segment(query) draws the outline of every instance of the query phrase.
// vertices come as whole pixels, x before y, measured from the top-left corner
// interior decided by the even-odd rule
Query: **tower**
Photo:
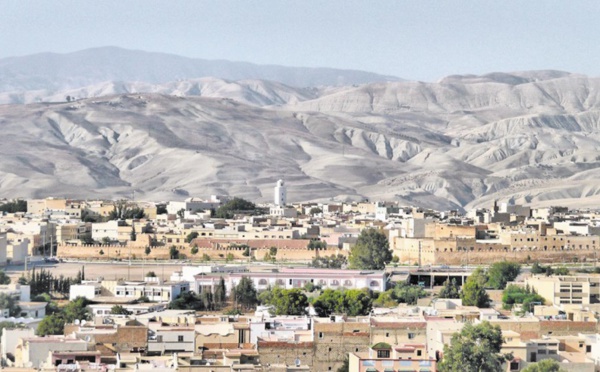
[[[274,189],[274,202],[275,206],[285,206],[287,201],[286,200],[287,195],[286,194],[286,188],[284,184],[284,181],[280,179],[281,180],[278,180],[276,185]]]

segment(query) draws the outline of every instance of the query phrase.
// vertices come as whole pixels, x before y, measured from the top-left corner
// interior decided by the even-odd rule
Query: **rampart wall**
[[[538,262],[543,263],[582,262],[593,261],[600,257],[600,252],[596,249],[551,249],[545,250],[541,249],[512,249],[508,248],[490,249],[483,248],[472,250],[443,251],[428,252],[421,257],[429,257],[433,256],[433,262],[422,262],[440,265],[471,265],[488,264],[501,261],[510,261],[524,263]]]

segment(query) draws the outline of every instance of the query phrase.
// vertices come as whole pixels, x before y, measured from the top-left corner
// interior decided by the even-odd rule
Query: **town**
[[[107,370],[258,371],[443,371],[447,370],[522,371],[600,371],[600,269],[597,265],[600,234],[600,212],[556,207],[540,208],[496,202],[487,209],[439,211],[378,201],[288,203],[285,181],[279,180],[274,186],[272,203],[258,204],[239,198],[218,195],[159,203],[130,200],[75,200],[60,198],[2,200],[0,207],[0,313],[2,366],[16,370],[69,371]]]

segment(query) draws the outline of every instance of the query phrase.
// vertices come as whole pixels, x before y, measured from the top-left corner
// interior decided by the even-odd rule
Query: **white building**
[[[270,287],[278,286],[285,289],[298,288],[302,288],[309,282],[324,289],[360,289],[365,288],[381,292],[386,291],[387,281],[385,272],[381,271],[370,271],[348,270],[296,268],[282,268],[275,272],[263,272],[231,273],[227,275],[211,274],[206,274],[196,275],[193,290],[197,293],[201,293],[205,290],[212,289],[213,293],[222,276],[225,281],[226,288],[228,295],[232,287],[237,285],[243,277],[248,277],[253,281],[256,289],[260,291],[265,290]]]
[[[157,282],[137,281],[124,282],[116,284],[114,291],[116,297],[125,297],[135,299],[145,296],[151,301],[156,302],[170,302],[177,298],[182,293],[190,290],[190,282],[168,282],[162,283],[159,279]]]
[[[15,367],[22,368],[40,368],[47,359],[50,351],[87,351],[87,343],[86,341],[64,336],[47,336],[45,337],[24,337],[19,339],[17,346],[19,351],[15,356]]]
[[[35,337],[34,330],[30,328],[23,328],[11,329],[5,328],[2,333],[0,340],[0,345],[1,355],[3,366],[7,358],[7,354],[11,354],[14,358],[15,353],[15,349],[20,339],[26,337]]]
[[[0,292],[11,296],[19,301],[29,302],[31,300],[30,295],[30,285],[23,285],[16,283],[14,284],[0,285]]]
[[[70,286],[69,298],[71,301],[78,297],[83,297],[89,300],[91,300],[98,296],[100,296],[102,292],[102,287],[100,282],[94,281],[85,281],[80,284],[74,284]]]
[[[135,315],[163,311],[168,307],[168,303],[164,302],[162,303],[151,303],[129,304],[129,303],[120,305],[125,309]],[[114,304],[92,304],[87,306],[91,311],[94,317],[103,317],[110,316]]]
[[[46,314],[45,314],[47,302],[26,302],[22,301],[17,305],[21,308],[20,316],[27,318],[35,318],[39,319],[44,318]]]
[[[163,326],[153,329],[149,329],[148,336],[148,352],[154,353],[158,352],[162,353],[185,352],[195,352],[195,330],[192,325],[191,327],[182,327],[178,326],[174,327],[167,326]]]
[[[198,198],[189,198],[182,202],[175,201],[171,201],[166,205],[167,213],[174,215],[182,210],[185,212],[193,212],[201,210],[204,211],[218,208],[221,204],[222,199],[218,199],[218,197],[214,196],[215,198],[208,201]]]
[[[119,221],[114,220],[102,223],[92,223],[92,231],[91,236],[93,240],[97,241],[101,241],[105,238],[107,238],[111,241],[117,241],[119,238]]]
[[[287,194],[285,185],[283,180],[279,179],[281,180],[278,180],[276,185],[274,189],[274,202],[275,206],[277,206],[284,207],[287,203]]]
[[[12,261],[10,262],[14,264],[19,263],[19,264],[24,262],[28,254],[28,248],[31,241],[27,238],[19,237],[21,238],[11,240],[7,245],[6,252],[6,259]]]
[[[4,266],[7,262],[7,234],[5,233],[0,233],[0,265]]]

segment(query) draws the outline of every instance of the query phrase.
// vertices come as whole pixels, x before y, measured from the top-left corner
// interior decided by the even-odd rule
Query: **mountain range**
[[[449,76],[435,83],[407,81],[372,74],[370,81],[339,84],[325,81],[312,85],[308,76],[303,84],[241,75],[238,80],[221,76],[187,75],[168,81],[169,73],[151,80],[142,69],[135,80],[125,73],[110,75],[83,65],[71,75],[67,71],[33,75],[26,71],[40,66],[39,55],[17,62],[0,61],[0,123],[4,133],[0,140],[0,188],[4,197],[130,197],[135,189],[137,199],[162,200],[217,194],[237,195],[257,201],[270,201],[276,179],[286,179],[290,200],[397,200],[404,204],[445,209],[466,209],[491,205],[494,200],[543,206],[556,205],[591,207],[600,203],[600,79],[559,71],[538,71]],[[75,100],[65,103],[66,95]]]

